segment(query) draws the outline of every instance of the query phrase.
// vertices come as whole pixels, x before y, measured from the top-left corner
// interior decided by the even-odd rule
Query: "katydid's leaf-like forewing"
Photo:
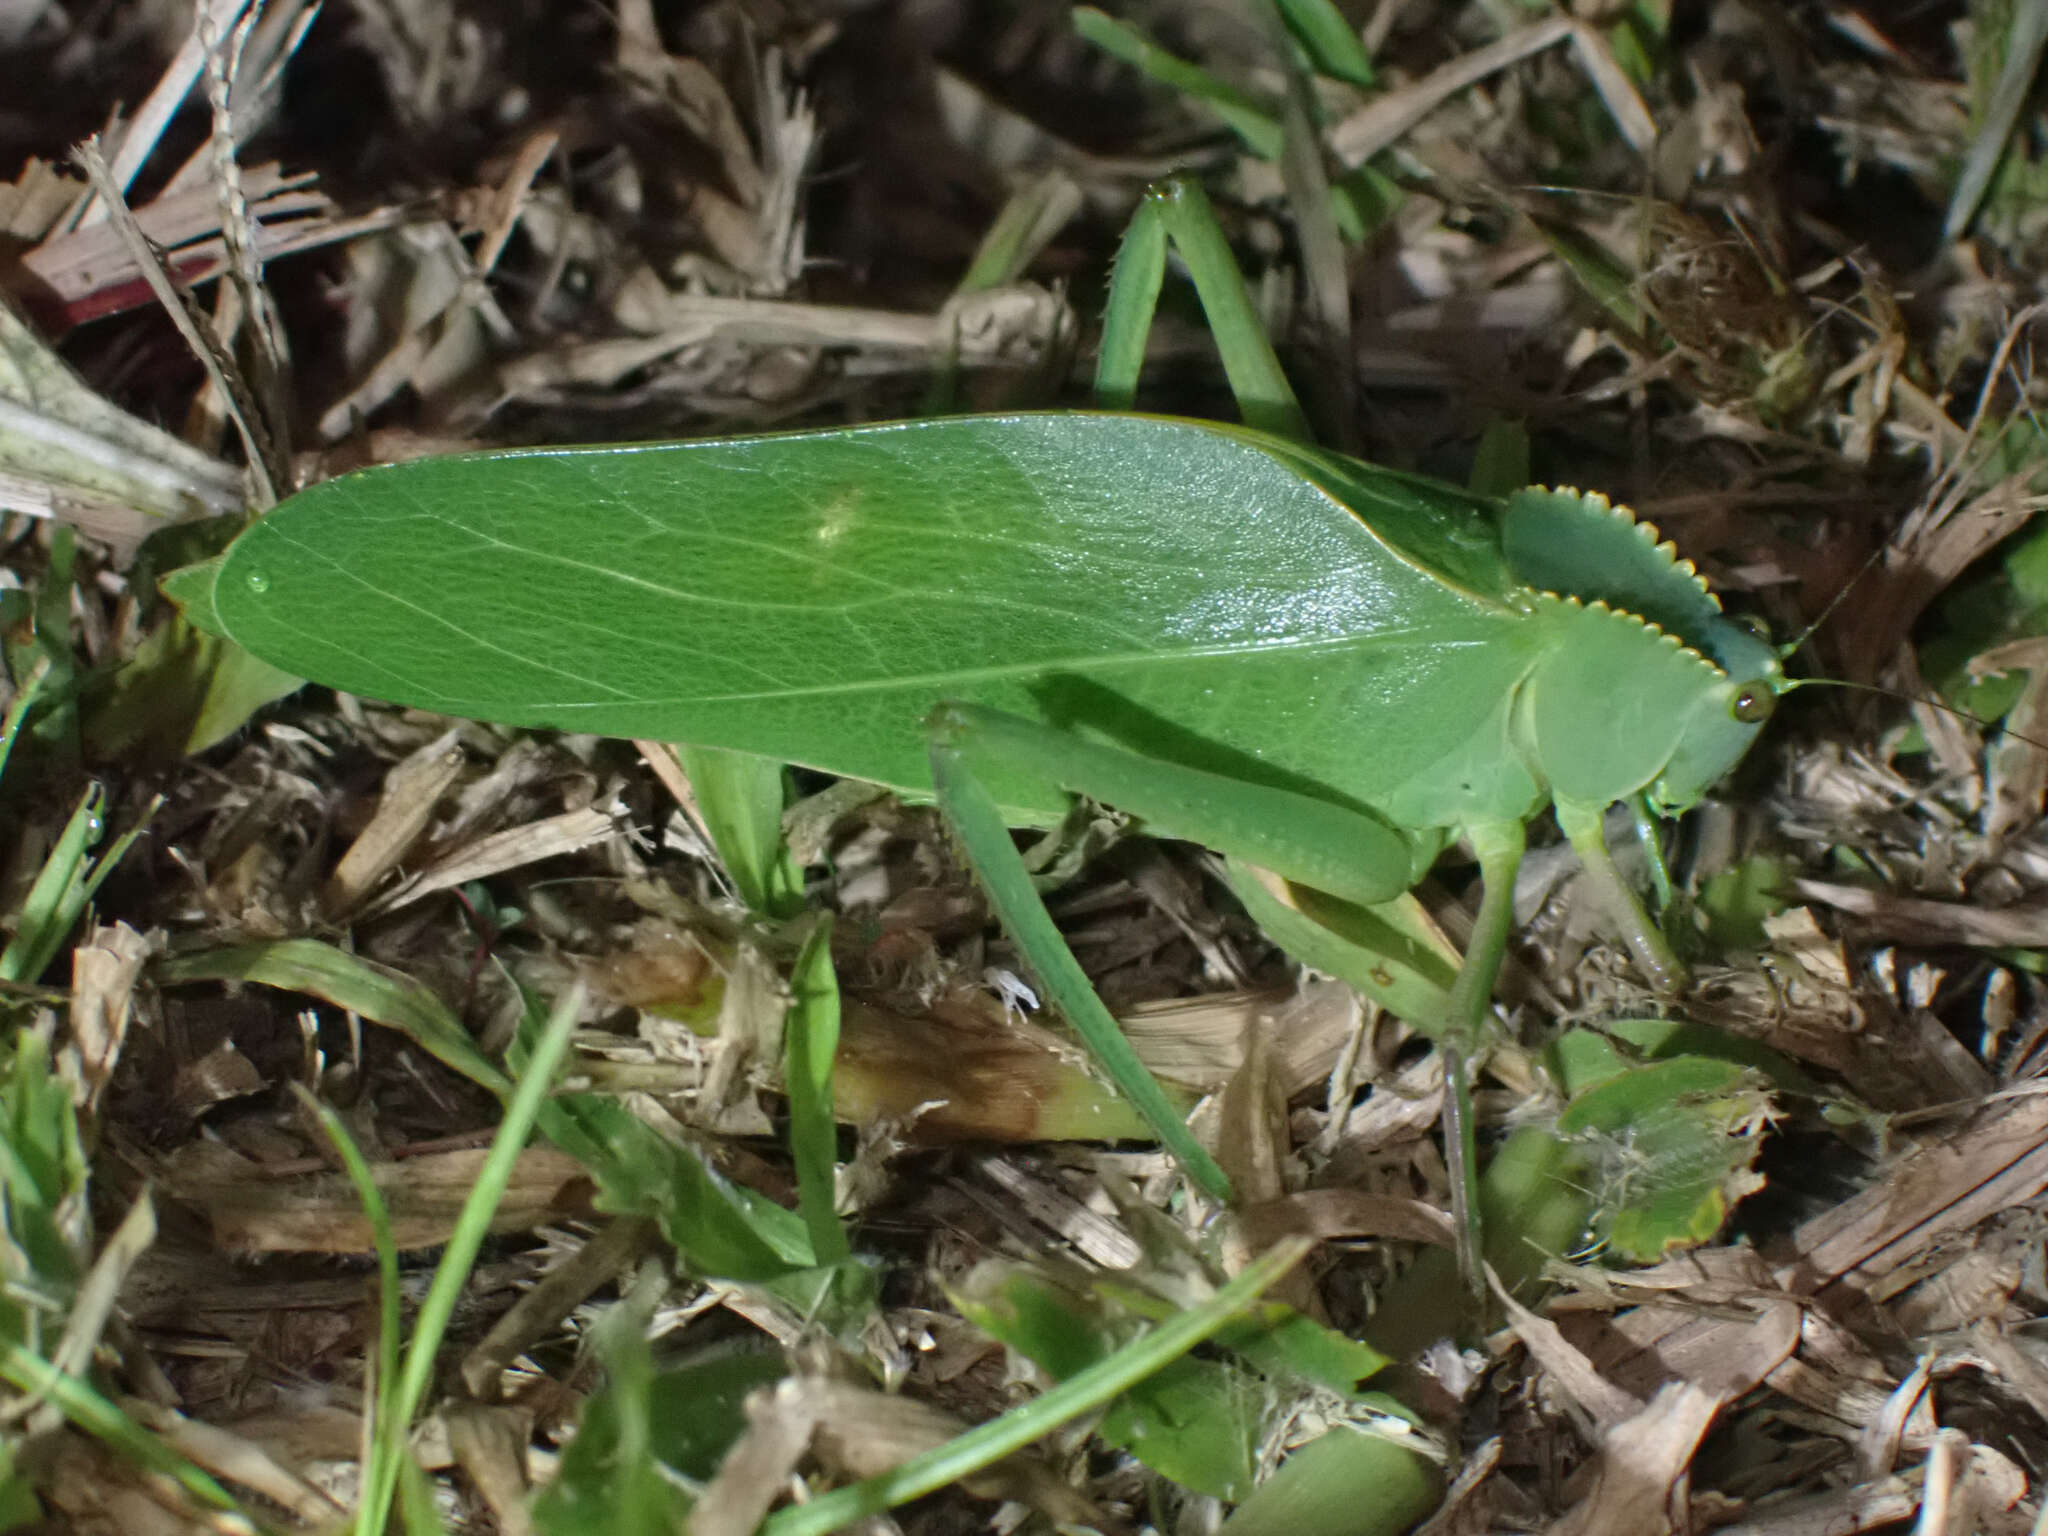
[[[449,458],[365,471],[313,487],[252,527],[219,565],[211,598],[225,631],[276,665],[373,697],[503,723],[724,745],[922,793],[930,787],[920,723],[938,700],[962,698],[1198,767],[1368,806],[1409,785],[1434,786],[1440,767],[1477,736],[1497,755],[1502,701],[1535,659],[1529,624],[1496,598],[1462,588],[1385,538],[1256,435],[1149,417],[1078,415],[936,420],[835,433]],[[1401,504],[1408,538],[1470,539],[1470,503]],[[1060,812],[1059,797],[995,769],[988,780],[1005,809],[1039,821]]]

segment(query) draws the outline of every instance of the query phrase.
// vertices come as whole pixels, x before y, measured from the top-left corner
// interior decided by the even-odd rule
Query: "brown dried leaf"
[[[154,945],[123,922],[110,926],[96,928],[73,950],[71,1006],[68,1014],[89,1110],[96,1106],[118,1062],[133,1011],[135,985]]]
[[[239,1252],[361,1254],[374,1247],[369,1226],[351,1185],[339,1174],[270,1177],[255,1163],[216,1143],[193,1142],[178,1150],[164,1170],[167,1189],[208,1216],[217,1243]],[[373,1174],[390,1210],[396,1245],[405,1251],[446,1243],[488,1153],[487,1149],[461,1149],[372,1165]],[[595,1191],[592,1182],[577,1161],[551,1148],[536,1146],[522,1150],[490,1228],[495,1233],[525,1232],[543,1224],[588,1216]]]
[[[1388,1239],[1425,1243],[1448,1248],[1456,1245],[1456,1230],[1449,1213],[1420,1199],[1347,1188],[1321,1188],[1248,1205],[1239,1213],[1250,1243],[1262,1249],[1284,1236],[1297,1234],[1325,1241]]]
[[[453,727],[390,769],[374,815],[337,864],[323,892],[320,904],[330,919],[339,918],[364,900],[384,876],[404,861],[429,826],[439,802],[461,774],[465,757],[456,742],[460,729]]]
[[[434,893],[586,848],[618,834],[622,812],[598,807],[586,807],[491,834],[446,852],[407,881],[370,904],[363,916],[376,916],[395,911]]]
[[[2048,904],[2032,903],[1992,908],[1899,895],[1887,890],[1796,877],[1787,884],[1797,894],[1854,915],[1865,922],[1876,936],[1891,942],[1914,945],[1962,945],[1995,948],[2038,948],[2048,944]]]
[[[1563,1518],[1547,1527],[1549,1536],[1658,1536],[1691,1529],[1683,1480],[1694,1453],[1721,1406],[1717,1395],[1683,1383],[1666,1386],[1636,1415],[1614,1426],[1601,1439],[1595,1488]]]

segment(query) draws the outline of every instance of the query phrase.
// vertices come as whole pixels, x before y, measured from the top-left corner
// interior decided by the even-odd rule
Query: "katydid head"
[[[1568,645],[1573,654],[1558,670],[1577,674],[1567,687],[1561,675],[1545,690],[1549,707],[1539,707],[1539,763],[1555,788],[1585,801],[1603,801],[1642,790],[1660,814],[1687,810],[1743,757],[1786,686],[1779,651],[1758,624],[1726,614],[1699,574],[1653,526],[1596,494],[1532,486],[1509,495],[1502,508],[1501,549],[1509,569],[1518,580],[1579,607]],[[1620,752],[1583,725],[1603,708],[1629,723],[1630,750]],[[1645,641],[1659,635],[1670,655]]]
[[[1769,636],[1743,619],[1717,616],[1690,639],[1722,671],[1723,679],[1700,691],[1685,720],[1676,747],[1645,793],[1657,813],[1672,816],[1691,807],[1748,752],[1763,724],[1773,713],[1778,696],[1791,686]]]

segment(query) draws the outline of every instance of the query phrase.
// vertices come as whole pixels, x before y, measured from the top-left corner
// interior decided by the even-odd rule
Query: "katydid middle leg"
[[[1512,925],[1515,878],[1526,847],[1525,828],[1518,819],[1479,823],[1468,832],[1481,869],[1481,901],[1463,962],[1452,988],[1445,1036],[1438,1042],[1445,1069],[1445,1142],[1461,1277],[1477,1310],[1485,1296],[1475,1117],[1471,1093],[1470,1058],[1480,1047]]]

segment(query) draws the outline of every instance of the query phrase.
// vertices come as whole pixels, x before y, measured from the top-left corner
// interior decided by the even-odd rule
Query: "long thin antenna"
[[[1783,691],[1812,687],[1831,687],[1876,694],[1904,703],[1923,705],[1945,713],[1985,732],[1999,731],[2008,737],[2048,751],[2048,742],[2014,731],[2002,720],[1987,719],[1932,695],[1920,696],[1884,686],[1822,677],[1788,679]]]
[[[1811,639],[1838,607],[1889,552],[1903,549],[1930,525],[1946,520],[1963,498],[1960,476],[1988,415],[1994,390],[2011,363],[2012,355],[2028,327],[2048,311],[2048,302],[2039,302],[2023,308],[2010,321],[1986,371],[1962,438],[1916,507],[1892,534],[1875,548],[1868,559],[1800,634],[1779,648],[1780,661],[1789,659]],[[2048,506],[2048,498],[2031,498],[2040,506]]]

